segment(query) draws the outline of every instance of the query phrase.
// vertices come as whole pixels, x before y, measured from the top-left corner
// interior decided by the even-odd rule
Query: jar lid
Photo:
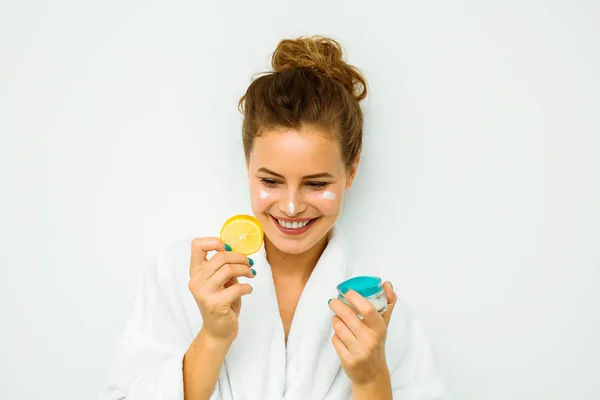
[[[343,288],[351,289],[357,292],[364,297],[369,297],[378,294],[382,289],[382,282],[381,278],[373,276],[357,276],[349,279],[339,284],[337,288],[340,294],[343,294]]]

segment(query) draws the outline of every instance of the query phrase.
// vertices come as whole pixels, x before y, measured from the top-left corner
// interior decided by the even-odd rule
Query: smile
[[[313,222],[319,218],[307,218],[291,220],[289,219],[283,219],[271,216],[274,222],[281,232],[285,234],[292,235],[298,235],[306,232]]]
[[[279,219],[277,219],[277,220],[281,226],[290,229],[297,229],[302,228],[308,224],[312,220],[300,221],[302,222],[296,221],[292,222]]]

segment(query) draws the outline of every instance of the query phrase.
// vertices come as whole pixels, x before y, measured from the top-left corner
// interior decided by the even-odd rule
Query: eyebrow
[[[335,177],[331,174],[326,172],[321,172],[323,173],[319,173],[305,176],[301,179],[308,179],[325,178],[329,178],[331,179]],[[262,168],[258,169],[257,173],[258,172],[266,173],[280,178],[282,179],[286,178],[282,175],[277,173],[266,168],[262,167]]]

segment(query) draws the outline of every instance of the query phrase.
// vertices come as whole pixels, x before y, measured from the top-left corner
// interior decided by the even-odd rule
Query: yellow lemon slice
[[[248,255],[258,252],[262,246],[263,242],[263,230],[261,224],[255,217],[248,215],[237,215],[230,218],[226,221],[221,229],[220,235],[220,239],[231,247],[233,252],[239,252]]]

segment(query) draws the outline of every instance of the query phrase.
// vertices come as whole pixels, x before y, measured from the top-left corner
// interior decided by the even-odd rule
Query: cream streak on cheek
[[[260,193],[260,198],[263,200],[267,198],[268,196],[269,198],[269,193],[266,192],[261,190]]]
[[[325,200],[335,201],[337,198],[336,194],[332,192],[328,191],[325,191],[322,196],[322,198],[327,199]]]

